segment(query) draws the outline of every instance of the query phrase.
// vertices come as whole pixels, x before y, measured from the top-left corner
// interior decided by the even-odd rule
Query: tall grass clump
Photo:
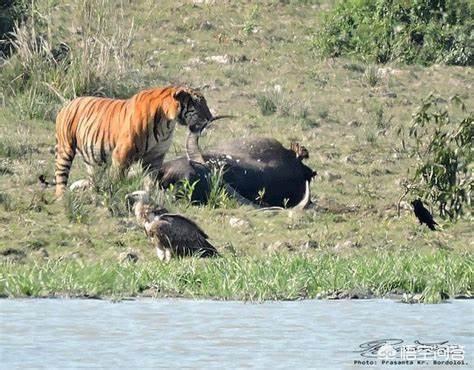
[[[265,116],[274,114],[277,110],[277,104],[273,96],[269,94],[262,94],[258,96],[257,97],[257,104],[260,110],[261,114]]]
[[[210,176],[208,180],[209,186],[209,193],[207,201],[207,206],[211,208],[235,208],[237,204],[235,200],[229,195],[223,185],[224,179],[224,173],[225,169],[221,166],[216,168],[212,168]]]
[[[91,212],[88,206],[92,200],[84,193],[68,192],[65,194],[64,205],[65,213],[67,218],[69,222],[76,223],[85,224],[88,220]]]
[[[466,213],[471,214],[471,201],[474,184],[472,173],[474,156],[472,146],[474,139],[474,115],[472,111],[468,111],[460,98],[456,96],[451,99],[451,110],[444,104],[439,103],[440,99],[431,94],[427,99],[423,100],[413,115],[408,132],[407,142],[403,139],[402,143],[417,160],[416,168],[407,185],[408,190],[413,194],[429,200],[437,206],[441,217],[454,220]],[[456,115],[454,105],[459,105],[461,113]],[[403,130],[399,130],[399,134],[403,134]]]
[[[235,200],[228,194],[225,186],[224,185],[224,172],[225,170],[223,166],[217,164],[212,166],[205,178],[193,181],[186,179],[182,180],[175,185],[171,187],[170,191],[176,198],[187,203],[189,205],[197,203],[199,199],[206,198],[206,206],[212,209],[223,208],[235,208],[237,204]],[[199,182],[204,180],[205,184]]]
[[[119,81],[127,66],[128,52],[133,36],[133,19],[128,27],[116,27],[123,14],[110,2],[103,0],[84,0],[71,5],[71,19],[77,23],[77,32],[71,35],[65,30],[53,30],[53,16],[49,7],[41,8],[33,2],[26,21],[22,23],[15,23],[13,30],[10,34],[10,41],[13,54],[4,62],[0,87],[8,93],[7,104],[29,118],[52,118],[58,106],[80,95],[115,95],[120,93]]]
[[[438,302],[447,297],[453,297],[459,294],[471,296],[473,287],[472,254],[458,254],[441,251],[432,252],[405,251],[401,252],[382,252],[375,255],[363,253],[347,256],[330,253],[320,253],[312,255],[275,254],[267,257],[225,257],[208,260],[193,258],[177,259],[165,264],[155,261],[139,262],[135,264],[122,264],[115,261],[85,262],[81,260],[51,260],[45,263],[16,264],[0,262],[0,295],[11,297],[25,296],[46,296],[58,294],[76,296],[135,296],[150,288],[155,296],[174,296],[255,301],[274,300],[293,300],[305,298],[326,297],[338,292],[355,290],[369,292],[379,297],[395,291],[421,295],[423,300],[430,303]]]
[[[126,195],[138,190],[144,190],[148,174],[143,168],[140,162],[132,165],[127,175],[123,176],[119,176],[116,172],[114,168],[107,168],[103,167],[96,169],[92,177],[93,190],[96,195],[96,204],[106,207],[111,216],[122,217],[128,214],[127,205],[125,201]]]
[[[10,211],[14,209],[12,197],[8,194],[3,192],[0,192],[0,206],[6,211]]]
[[[276,89],[259,94],[256,98],[256,101],[262,115],[267,116],[275,114],[281,117],[289,117],[302,124],[308,127],[313,127],[318,125],[310,116],[310,105],[299,100],[294,100],[285,95],[285,93],[281,90],[281,86]],[[327,113],[325,117],[327,119]]]
[[[38,149],[33,142],[29,142],[24,138],[30,137],[30,129],[22,125],[18,125],[18,126],[14,132],[7,133],[7,129],[0,129],[0,157],[8,158],[13,159],[23,159],[27,156],[29,156],[34,153],[38,153]]]
[[[435,63],[469,66],[474,65],[474,52],[472,45],[474,39],[472,2],[468,0],[422,0],[404,1],[382,0],[348,0],[339,2],[326,14],[322,29],[314,36],[314,48],[324,56],[335,57],[345,55],[352,55],[378,63],[385,63],[391,61],[399,61],[404,63],[429,65]]]

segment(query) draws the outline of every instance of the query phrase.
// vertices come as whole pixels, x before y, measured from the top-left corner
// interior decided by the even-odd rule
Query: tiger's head
[[[212,121],[215,119],[209,109],[206,100],[203,95],[196,91],[188,88],[178,88],[173,95],[174,99],[179,103],[178,113],[176,119],[179,124],[187,126],[192,133],[201,133],[204,128]]]

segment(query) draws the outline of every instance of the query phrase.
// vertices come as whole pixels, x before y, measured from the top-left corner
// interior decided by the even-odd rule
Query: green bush
[[[454,114],[454,110],[449,110],[439,102],[444,100],[431,95],[418,107],[413,116],[409,129],[407,141],[403,140],[403,145],[409,148],[412,155],[418,159],[416,169],[407,187],[413,195],[422,197],[437,205],[440,216],[444,218],[457,219],[462,215],[471,213],[471,200],[474,184],[472,174],[474,159],[472,144],[474,140],[474,116],[472,111],[468,112],[465,106],[459,97],[454,97],[450,100],[461,107],[461,115]]]
[[[14,31],[15,23],[20,23],[24,21],[27,17],[28,5],[29,2],[24,0],[2,0],[0,3],[0,56],[9,56],[11,49],[11,44],[9,41],[10,37],[10,33]]]
[[[322,29],[316,34],[313,43],[315,49],[324,56],[336,57],[343,55],[356,55],[370,61],[381,63],[396,61],[412,64],[417,63],[425,65],[436,63],[469,66],[474,65],[474,24],[472,14],[472,3],[466,0],[348,0],[339,2],[325,17]]]

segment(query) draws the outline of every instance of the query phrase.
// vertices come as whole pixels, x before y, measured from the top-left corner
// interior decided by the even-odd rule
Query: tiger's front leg
[[[112,153],[112,170],[111,172],[113,176],[119,179],[124,179],[126,172],[132,163],[134,159],[135,155],[134,145],[129,143],[124,144],[120,144],[116,146]]]

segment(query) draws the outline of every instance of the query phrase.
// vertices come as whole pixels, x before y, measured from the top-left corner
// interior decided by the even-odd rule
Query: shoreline
[[[105,301],[113,303],[142,301],[143,300],[159,301],[166,300],[174,300],[203,301],[220,303],[229,302],[247,304],[262,304],[269,303],[321,301],[327,302],[350,301],[387,301],[405,304],[424,304],[424,302],[415,300],[409,301],[404,300],[404,294],[391,294],[383,296],[377,296],[375,295],[363,297],[354,297],[350,296],[342,298],[323,297],[313,298],[280,299],[270,300],[255,301],[231,299],[227,299],[208,297],[196,297],[172,295],[159,295],[155,296],[146,294],[133,296],[116,297],[107,295],[101,296],[73,295],[65,294],[53,294],[42,296],[0,296],[0,301],[25,300],[56,300],[60,301],[77,300],[75,301],[90,300]],[[453,301],[467,301],[474,300],[474,296],[469,296],[460,294],[455,296],[444,299],[436,304],[450,303]]]
[[[0,263],[0,296],[4,298],[15,297],[70,297],[96,299],[126,299],[132,297],[175,298],[192,298],[218,300],[233,300],[251,302],[276,301],[290,301],[308,299],[325,299],[329,300],[386,298],[414,303],[436,303],[457,297],[472,297],[472,273],[471,266],[473,258],[471,253],[453,253],[442,251],[381,251],[374,255],[370,250],[360,250],[344,255],[321,251],[310,254],[285,254],[281,253],[263,256],[226,256],[216,259],[202,259],[190,258],[173,260],[165,265],[156,260],[132,262],[120,262],[108,259],[90,260],[50,260],[46,261],[30,260],[23,263],[6,262]]]

